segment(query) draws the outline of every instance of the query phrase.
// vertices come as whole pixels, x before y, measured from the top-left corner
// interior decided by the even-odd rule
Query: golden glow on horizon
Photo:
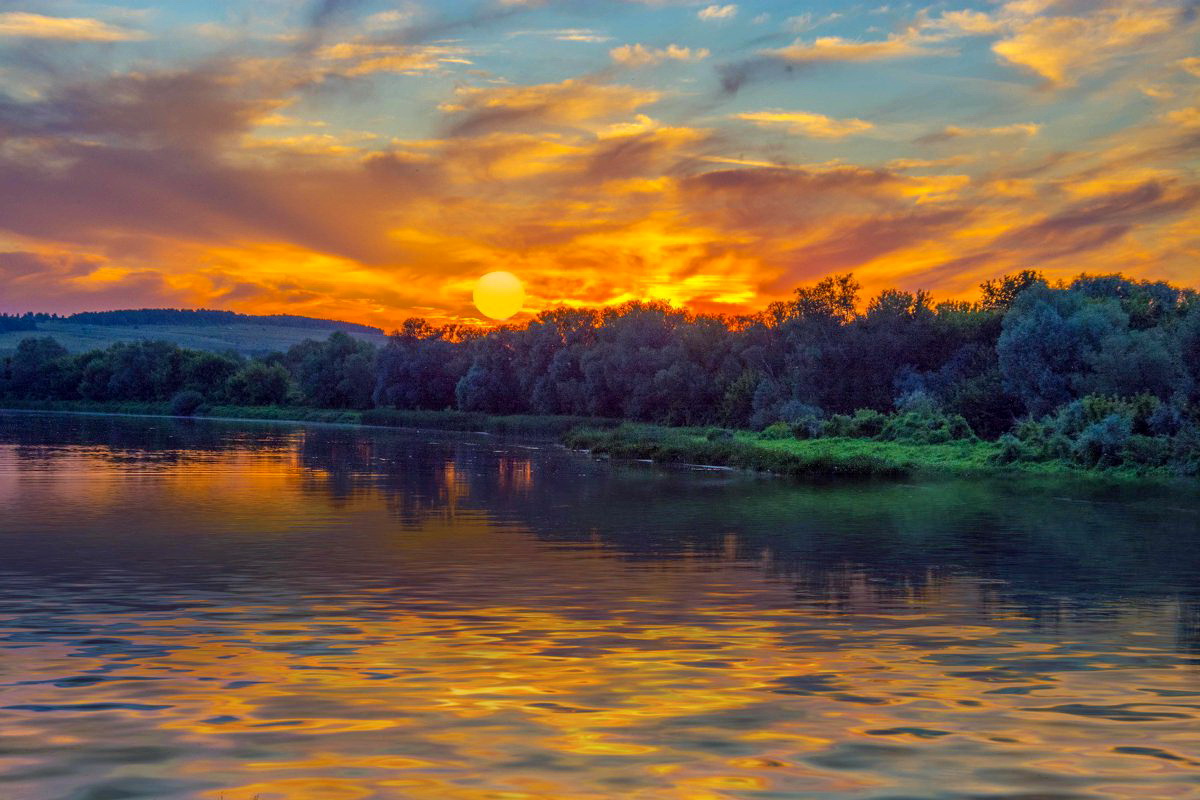
[[[527,296],[515,311],[487,317],[520,320],[556,305],[602,307],[629,300],[666,300],[695,313],[751,314],[832,273],[854,272],[867,297],[885,288],[928,289],[939,299],[976,299],[979,282],[1028,267],[1055,279],[1112,271],[1199,288],[1200,237],[1193,222],[1200,194],[1192,159],[1200,120],[1200,60],[1194,55],[1200,17],[1181,13],[1182,0],[1099,0],[1089,5],[1020,0],[937,11],[785,19],[751,13],[752,0],[718,26],[679,3],[614,3],[605,28],[537,29],[547,4],[512,0],[468,37],[397,44],[381,32],[434,8],[365,16],[348,10],[305,57],[282,56],[263,43],[305,40],[294,19],[241,40],[219,26],[202,27],[209,42],[173,25],[171,3],[146,31],[127,21],[0,12],[0,48],[36,40],[103,42],[131,58],[149,42],[166,54],[185,31],[189,47],[227,47],[210,59],[144,58],[134,70],[63,70],[61,79],[6,61],[13,102],[1,112],[0,185],[21,188],[0,197],[0,311],[61,313],[131,307],[208,307],[254,314],[290,313],[394,327],[407,317],[473,325],[485,323],[466,290],[485,269],[519,274]],[[345,85],[378,95],[405,113],[371,117]],[[638,39],[652,25],[670,25],[670,38]],[[812,85],[811,64],[820,64],[825,88]],[[69,101],[90,96],[101,116]]]
[[[481,313],[495,320],[505,320],[517,314],[522,308],[525,298],[524,288],[520,280],[513,274],[505,271],[495,271],[482,276],[476,283],[473,293],[473,301]]]

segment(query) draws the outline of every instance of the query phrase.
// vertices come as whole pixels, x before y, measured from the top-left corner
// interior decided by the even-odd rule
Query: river
[[[7,800],[121,800],[125,798],[243,800],[686,798],[690,800],[813,798],[924,799],[1200,798],[1200,492],[1189,490],[1030,480],[803,483],[733,472],[598,461],[547,442],[465,434],[271,424],[0,412],[0,798]]]

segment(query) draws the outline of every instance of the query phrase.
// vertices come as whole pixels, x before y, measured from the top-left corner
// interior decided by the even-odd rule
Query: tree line
[[[32,331],[37,329],[37,319],[33,313],[27,313],[20,315],[0,314],[0,333],[16,331]]]
[[[106,326],[175,325],[204,326],[216,326],[241,323],[311,329],[317,330],[383,334],[381,329],[361,324],[293,315],[252,315],[223,310],[156,308],[87,312],[79,312],[63,318],[65,322]]]
[[[1129,436],[1177,437],[1194,432],[1200,412],[1200,298],[1194,290],[1114,275],[1086,275],[1052,285],[1038,272],[1027,270],[981,284],[979,301],[935,301],[928,292],[887,289],[861,305],[859,285],[851,274],[829,277],[754,315],[732,317],[692,314],[662,303],[632,302],[612,308],[554,308],[524,324],[485,331],[408,319],[379,348],[340,332],[261,358],[185,350],[163,342],[122,343],[103,350],[71,356],[51,338],[27,338],[0,367],[0,396],[23,400],[170,401],[187,392],[181,407],[206,404],[297,405],[330,408],[454,409],[495,414],[577,415],[677,425],[762,429],[782,423],[795,435],[870,435],[874,416],[919,411],[939,418],[950,434],[1005,439],[1007,446],[1052,452],[1058,435],[1075,447],[1084,432],[1128,444]]]

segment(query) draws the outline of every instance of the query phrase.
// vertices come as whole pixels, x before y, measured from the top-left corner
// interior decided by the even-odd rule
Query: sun
[[[521,310],[525,297],[523,285],[515,275],[504,271],[496,271],[484,275],[477,281],[473,293],[473,299],[478,310],[488,317],[498,320],[506,320]]]

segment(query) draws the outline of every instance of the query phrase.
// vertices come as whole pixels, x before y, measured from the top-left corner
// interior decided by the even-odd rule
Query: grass
[[[563,437],[566,446],[620,458],[649,459],[662,462],[726,466],[803,477],[841,476],[866,478],[929,475],[953,475],[971,477],[1023,474],[1046,475],[1098,475],[1119,480],[1171,479],[1167,470],[1122,468],[1099,471],[1060,461],[1002,463],[996,458],[1001,448],[997,443],[977,440],[962,440],[939,444],[919,444],[861,438],[777,439],[746,431],[725,431],[718,429],[670,428],[626,422],[613,430],[578,429]]]
[[[309,408],[294,406],[251,406],[217,405],[201,407],[195,416],[199,418],[237,419],[327,423],[441,430],[559,437],[581,426],[597,429],[614,428],[620,421],[574,416],[526,415],[494,415],[447,410],[443,411],[378,409],[358,410]],[[7,409],[61,412],[127,414],[171,416],[170,403],[160,402],[25,401],[7,400],[0,404]]]
[[[247,356],[283,351],[300,342],[311,339],[324,340],[332,331],[308,328],[245,323],[222,325],[140,325],[116,326],[73,323],[59,320],[40,322],[36,331],[13,331],[0,333],[0,355],[15,351],[20,341],[26,338],[48,336],[56,340],[73,354],[106,348],[115,343],[148,340],[167,341],[185,348],[218,352],[232,350]],[[352,336],[379,345],[385,344],[386,336],[353,331]]]
[[[809,478],[835,477],[896,478],[929,475],[980,477],[1009,475],[1090,476],[1118,482],[1175,481],[1167,468],[1126,468],[1090,469],[1062,460],[1002,462],[997,457],[1001,444],[977,440],[959,440],[936,445],[862,438],[780,439],[754,432],[706,428],[676,428],[585,417],[536,415],[494,415],[456,411],[426,411],[386,409],[348,410],[279,406],[253,407],[224,405],[203,407],[196,417],[324,423],[555,437],[569,447],[617,458],[644,459],[667,463],[720,466]],[[60,401],[5,401],[5,408],[30,410],[170,416],[170,403]]]

